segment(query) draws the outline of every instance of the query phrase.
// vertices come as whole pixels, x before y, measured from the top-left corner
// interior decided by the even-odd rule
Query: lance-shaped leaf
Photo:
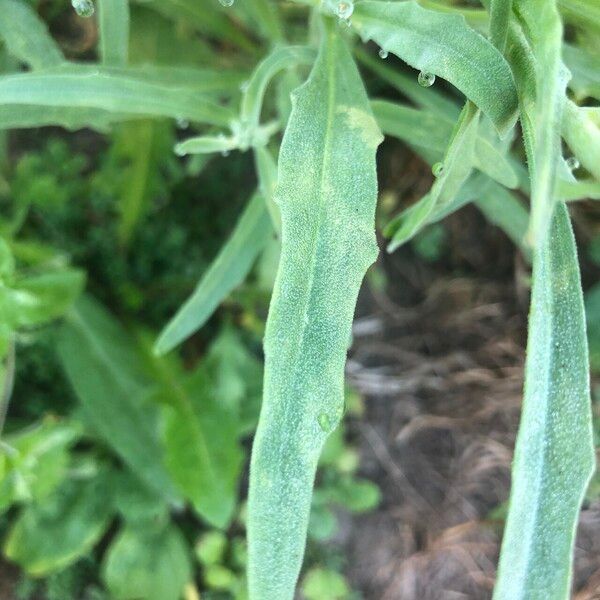
[[[516,445],[509,513],[504,535],[495,600],[566,600],[570,593],[572,550],[579,511],[585,490],[594,468],[587,346],[584,309],[575,244],[567,211],[563,203],[558,202],[548,235],[542,244],[535,248],[532,294],[523,409]]]
[[[281,147],[276,197],[282,216],[282,253],[265,335],[265,379],[263,404],[252,455],[248,512],[249,553],[249,587],[251,600],[291,600],[303,557],[316,465],[325,440],[340,420],[343,409],[344,364],[358,290],[364,274],[377,255],[374,230],[376,191],[375,152],[381,138],[359,75],[344,41],[337,35],[334,24],[328,22],[317,60],[308,81],[294,93],[292,112]]]
[[[244,280],[253,264],[256,257],[267,241],[272,229],[268,212],[264,200],[259,194],[254,194],[235,227],[234,231],[200,281],[195,291],[164,328],[156,343],[155,350],[156,354],[164,354],[198,330],[210,317],[218,306],[228,294]]]
[[[128,0],[98,0],[98,22],[100,33],[100,40],[99,49],[103,64],[112,65],[124,65],[127,63],[129,42],[129,24],[130,20]]]
[[[167,86],[158,81],[149,81],[137,75],[135,71],[105,69],[93,66],[70,65],[40,72],[11,75],[0,78],[0,104],[52,107],[86,109],[98,109],[111,112],[144,115],[165,116],[224,126],[230,122],[231,113],[228,109],[184,86]]]
[[[102,307],[88,299],[82,298],[68,316],[68,320],[63,330],[58,349],[62,364],[81,404],[84,418],[104,441],[109,444],[131,470],[146,486],[165,499],[174,500],[178,498],[164,464],[163,450],[160,444],[157,407],[149,402],[148,393],[154,384],[148,377],[135,345],[112,317]]]
[[[466,24],[464,18],[458,15],[426,10],[412,0],[404,2],[385,2],[373,0],[367,0],[356,5],[352,18],[352,24],[364,40],[373,40],[385,50],[393,53],[413,67],[442,77],[457,87],[488,116],[502,135],[507,133],[516,122],[517,96],[510,68],[500,52],[489,42]]]
[[[53,67],[61,64],[65,59],[58,46],[50,36],[46,26],[36,14],[32,8],[27,2],[16,0],[0,0],[0,37],[4,41],[9,52],[18,59],[34,69],[39,69]]]

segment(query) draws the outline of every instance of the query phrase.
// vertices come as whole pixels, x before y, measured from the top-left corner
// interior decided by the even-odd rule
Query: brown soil
[[[508,499],[512,453],[520,409],[527,313],[526,266],[502,235],[488,226],[472,207],[448,220],[452,251],[442,271],[437,273],[406,254],[384,259],[388,282],[386,292],[364,290],[354,331],[354,346],[346,369],[351,382],[366,397],[367,415],[353,426],[363,457],[363,474],[381,485],[383,500],[379,510],[354,520],[348,534],[349,577],[367,600],[484,600],[491,599],[501,536],[501,520],[492,513]],[[600,501],[582,510],[576,549],[574,592],[575,600],[600,599]],[[465,276],[448,277],[448,273],[463,272]]]

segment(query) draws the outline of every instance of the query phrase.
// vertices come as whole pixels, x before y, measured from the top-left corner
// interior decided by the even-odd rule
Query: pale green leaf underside
[[[367,0],[357,4],[352,16],[352,24],[364,40],[372,40],[387,51],[395,54],[414,68],[433,73],[449,81],[461,91],[489,117],[502,135],[507,133],[515,124],[517,116],[517,96],[510,67],[498,50],[489,42],[466,24],[464,18],[458,15],[438,12],[424,9],[412,0],[401,2],[384,2],[373,0]]]
[[[250,201],[230,237],[201,279],[196,289],[165,327],[155,345],[155,351],[159,354],[166,353],[202,327],[225,297],[243,281],[252,266],[257,255],[267,242],[272,229],[268,212],[263,197],[256,193]]]
[[[570,594],[571,562],[575,531],[581,502],[594,467],[587,347],[584,310],[575,244],[567,211],[563,203],[558,203],[546,240],[534,252],[533,283],[523,409],[515,453],[510,508],[503,541],[498,580],[494,595],[494,600],[566,600]]]
[[[0,78],[0,105],[21,105],[83,109],[97,109],[110,112],[171,117],[223,126],[228,124],[232,115],[228,109],[199,94],[188,86],[165,86],[159,78],[152,80],[151,70],[116,69],[79,65],[69,65],[41,72],[10,75]]]
[[[291,600],[303,557],[316,465],[325,439],[339,421],[343,410],[344,364],[358,289],[366,270],[376,257],[374,222],[376,195],[375,149],[381,140],[362,82],[348,50],[332,23],[324,34],[321,49],[309,80],[295,92],[292,113],[284,136],[279,161],[279,178],[276,194],[282,217],[282,254],[271,304],[265,339],[265,379],[263,405],[252,456],[248,512],[249,555],[248,577],[251,600]]]

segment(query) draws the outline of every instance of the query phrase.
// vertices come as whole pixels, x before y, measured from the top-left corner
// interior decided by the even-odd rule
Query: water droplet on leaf
[[[442,162],[436,162],[432,167],[432,172],[435,177],[437,177],[441,176],[444,170],[444,166]]]
[[[572,171],[577,169],[580,167],[580,163],[576,156],[572,156],[566,159],[566,164],[568,168]]]
[[[421,71],[418,76],[418,83],[423,87],[430,87],[434,84],[436,77],[434,74],[426,71]]]
[[[352,14],[354,9],[354,3],[350,0],[342,0],[338,2],[336,9],[336,13],[339,18],[343,20],[346,20],[350,18]]]
[[[327,432],[331,429],[331,421],[329,417],[326,413],[320,413],[317,418],[317,421],[322,431]]]
[[[176,123],[177,127],[181,129],[185,129],[189,127],[189,121],[181,117],[177,117],[176,119]]]
[[[250,84],[251,83],[247,80],[240,85],[240,90],[243,94],[244,93],[248,90]]]
[[[225,7],[230,7],[234,4],[234,0],[219,0],[220,4]]]
[[[388,51],[382,48],[379,51],[379,57],[383,59],[385,59],[387,58],[389,54]]]
[[[77,15],[81,17],[88,18],[94,14],[95,10],[94,4],[92,0],[71,0],[72,7],[73,7]]]

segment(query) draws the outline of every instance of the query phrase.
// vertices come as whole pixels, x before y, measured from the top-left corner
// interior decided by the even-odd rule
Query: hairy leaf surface
[[[373,40],[384,49],[395,54],[413,67],[442,77],[457,87],[490,118],[500,133],[505,134],[514,126],[517,115],[517,96],[510,67],[501,54],[492,44],[468,26],[462,16],[424,9],[412,0],[401,2],[385,2],[374,0],[367,0],[357,4],[352,17],[352,24],[364,40]]]
[[[48,107],[100,109],[105,111],[143,115],[165,116],[218,125],[227,125],[232,115],[228,109],[184,86],[166,86],[158,81],[147,81],[133,70],[112,70],[93,66],[70,65],[40,72],[10,75],[0,78],[0,104],[15,105],[35,105]]]
[[[338,423],[343,411],[343,371],[356,298],[364,273],[377,255],[374,231],[376,192],[375,152],[381,138],[357,70],[343,40],[337,35],[333,24],[328,24],[310,80],[294,93],[294,105],[281,148],[276,196],[282,215],[282,255],[270,309],[265,340],[265,384],[263,404],[252,455],[248,518],[249,544],[249,587],[251,600],[291,600],[303,555],[317,460],[327,436]]]
[[[533,283],[523,409],[515,451],[510,507],[503,541],[498,580],[494,595],[494,600],[566,600],[570,595],[571,561],[576,525],[583,496],[594,467],[587,346],[584,309],[575,244],[565,204],[558,203],[549,233],[534,254]]]

